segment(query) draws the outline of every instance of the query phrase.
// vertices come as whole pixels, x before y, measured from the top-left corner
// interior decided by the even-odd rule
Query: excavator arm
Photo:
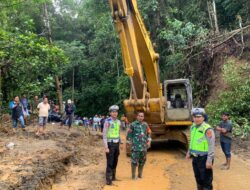
[[[125,73],[130,77],[131,85],[131,91],[130,98],[124,101],[124,106],[129,120],[133,120],[136,111],[145,111],[145,119],[150,123],[164,123],[164,117],[165,99],[162,94],[162,85],[160,81],[158,64],[159,56],[154,50],[148,33],[143,22],[139,12],[136,0],[109,0],[109,2],[111,9],[113,20],[120,39],[124,68]]]

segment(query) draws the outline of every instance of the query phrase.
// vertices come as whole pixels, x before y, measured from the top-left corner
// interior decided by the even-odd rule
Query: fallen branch
[[[232,39],[233,39],[236,45],[239,46],[243,46],[237,42],[235,38],[234,38],[237,34],[242,33],[242,30],[240,29],[236,29],[238,30],[234,30],[233,32],[229,32],[232,34],[230,36],[221,42],[214,45],[213,44],[209,46],[210,51],[212,51],[228,41]],[[186,57],[186,59],[185,60],[195,57],[205,52],[208,49],[204,49],[199,52],[195,54],[190,57]],[[244,27],[244,29],[249,28],[250,28],[250,25],[246,26],[248,27]]]
[[[203,41],[202,42],[188,47],[183,50],[188,50],[192,48],[196,47],[202,44],[205,44],[209,42],[211,43],[215,41],[218,41],[219,38],[226,37],[228,35],[230,35],[229,39],[228,37],[226,41],[234,36],[240,32],[241,32],[249,28],[250,28],[250,25],[248,25],[239,29],[234,30],[225,34],[224,34],[217,36],[214,38]],[[223,41],[225,41],[224,39]]]

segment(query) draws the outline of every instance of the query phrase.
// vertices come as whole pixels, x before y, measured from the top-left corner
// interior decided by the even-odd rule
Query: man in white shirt
[[[50,107],[50,105],[48,103],[48,99],[49,98],[45,97],[43,98],[43,102],[39,103],[37,107],[39,111],[39,124],[36,134],[38,136],[40,136],[40,134],[45,134],[45,128],[48,118]]]
[[[96,131],[98,130],[98,125],[99,119],[97,115],[95,115],[93,119],[93,130],[97,130]]]

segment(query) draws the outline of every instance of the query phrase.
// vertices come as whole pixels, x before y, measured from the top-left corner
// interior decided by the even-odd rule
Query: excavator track
[[[186,139],[185,148],[187,152],[189,145],[191,136],[190,135],[190,127],[187,127],[186,129],[182,131],[182,133],[185,137]]]

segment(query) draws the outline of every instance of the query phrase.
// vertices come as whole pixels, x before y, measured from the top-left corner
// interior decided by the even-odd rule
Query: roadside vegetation
[[[211,118],[211,124],[214,126],[220,122],[221,113],[226,111],[230,113],[230,117],[233,123],[234,128],[233,129],[233,134],[240,137],[245,139],[249,136],[250,130],[250,81],[249,72],[250,74],[250,66],[249,62],[245,61],[240,61],[236,59],[228,58],[223,66],[223,73],[222,75],[227,87],[219,92],[218,98],[210,102],[209,103],[206,108],[210,118]]]

